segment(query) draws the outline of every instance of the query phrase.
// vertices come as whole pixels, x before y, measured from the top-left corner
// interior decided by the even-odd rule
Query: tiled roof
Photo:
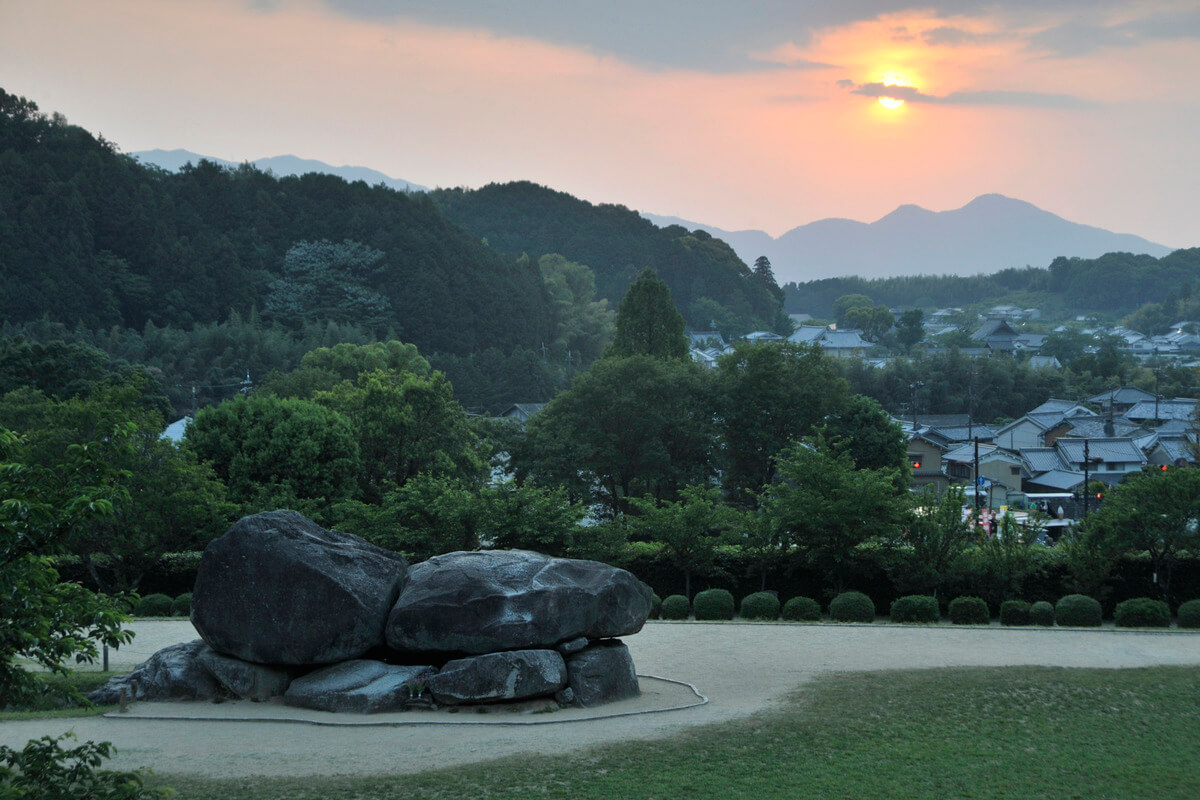
[[[1124,416],[1134,420],[1142,419],[1147,420],[1153,419],[1166,420],[1187,420],[1192,418],[1196,408],[1196,400],[1159,400],[1156,412],[1154,400],[1138,402]]]
[[[1182,437],[1167,437],[1159,439],[1159,444],[1167,456],[1173,462],[1180,460],[1191,461],[1195,460],[1196,455],[1193,450],[1193,444],[1188,438]]]
[[[1066,466],[1055,448],[1026,448],[1019,450],[1019,454],[1030,472],[1035,474],[1055,470],[1062,470]]]
[[[1081,405],[1076,401],[1056,398],[1051,398],[1027,413],[1032,414],[1037,414],[1053,412],[1057,412],[1064,415]],[[1093,414],[1089,410],[1087,414]]]
[[[824,327],[810,326],[800,326],[788,337],[788,341],[800,343],[809,343],[814,342],[822,336],[828,329]]]
[[[950,426],[931,426],[931,432],[942,436],[951,442],[965,442],[977,437],[982,440],[990,440],[996,437],[996,431],[986,426],[979,424],[975,424],[971,426],[964,425]]]
[[[1064,419],[1064,423],[1069,424],[1069,432],[1065,435],[1071,438],[1086,438],[1125,437],[1133,435],[1141,426],[1129,420],[1121,418],[1116,418],[1112,420],[1113,429],[1111,434],[1106,431],[1106,427],[1109,421],[1105,418],[1099,417],[1076,417]]]
[[[1072,491],[1083,483],[1083,473],[1063,470],[1055,470],[1041,474],[1034,478],[1029,479],[1029,483],[1048,488],[1064,491]]]
[[[1145,463],[1146,457],[1130,438],[1082,439],[1059,438],[1055,444],[1065,461],[1071,464],[1082,464],[1084,460],[1085,441],[1087,443],[1089,456],[1093,459],[1100,459],[1108,463]]]
[[[1087,402],[1098,404],[1106,404],[1111,401],[1117,404],[1130,405],[1145,400],[1153,401],[1154,394],[1135,387],[1120,387],[1120,388],[1098,394],[1088,398]]]

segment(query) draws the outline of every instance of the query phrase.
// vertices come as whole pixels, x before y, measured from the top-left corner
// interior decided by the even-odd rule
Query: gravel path
[[[953,666],[1033,665],[1116,668],[1171,664],[1200,664],[1200,635],[1180,632],[893,626],[862,626],[743,623],[649,623],[640,634],[626,638],[639,672],[688,681],[711,700],[707,705],[679,711],[571,722],[566,712],[552,724],[498,726],[492,717],[477,725],[373,727],[329,727],[252,720],[233,721],[151,720],[97,718],[40,720],[0,723],[0,744],[19,747],[30,738],[74,730],[80,739],[109,740],[119,749],[113,767],[153,766],[159,773],[194,773],[219,776],[408,773],[525,752],[562,753],[604,742],[669,735],[689,726],[733,719],[766,709],[819,673]],[[162,646],[195,637],[187,621],[146,621],[135,623],[135,645],[112,654],[113,669],[134,665]],[[226,704],[219,707],[228,713],[241,704]]]

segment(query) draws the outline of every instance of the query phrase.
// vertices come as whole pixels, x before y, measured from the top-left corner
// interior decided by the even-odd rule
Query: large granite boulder
[[[396,666],[377,661],[360,659],[348,661],[320,669],[293,680],[283,696],[284,704],[300,707],[333,712],[372,713],[403,711],[425,688],[427,682],[436,670],[429,666]]]
[[[386,633],[388,646],[399,651],[481,653],[509,650],[548,648],[581,637],[593,639],[632,634],[641,629],[650,611],[652,589],[627,571],[594,561],[554,558],[528,551],[456,552],[434,557],[409,569],[408,580],[388,619]]]
[[[586,708],[639,696],[640,690],[635,668],[627,647],[616,639],[596,643],[584,650],[567,656],[568,687],[573,693],[572,703]]]
[[[567,669],[562,655],[553,650],[523,650],[492,653],[447,662],[438,673],[428,678],[428,687],[434,700],[442,704],[451,705],[512,701],[553,694],[567,685]]]
[[[203,654],[213,652],[203,640],[197,639],[190,642],[172,645],[158,651],[129,674],[113,677],[101,687],[88,695],[89,700],[98,704],[111,704],[119,702],[123,690],[127,700],[186,700],[209,699],[224,695],[222,687],[204,667],[201,661]]]
[[[285,669],[247,662],[220,654],[207,647],[197,655],[198,662],[207,671],[224,687],[231,693],[242,699],[261,700],[281,695],[285,692],[293,676]]]
[[[385,623],[405,578],[408,563],[400,555],[375,546],[358,537],[323,528],[295,511],[275,511],[246,516],[204,549],[193,591],[191,619],[200,635],[217,651],[250,662],[281,665],[329,664],[357,658],[383,643]]]

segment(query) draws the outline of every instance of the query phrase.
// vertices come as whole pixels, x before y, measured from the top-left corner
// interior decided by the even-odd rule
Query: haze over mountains
[[[337,175],[350,182],[361,180],[372,186],[382,184],[399,191],[425,191],[427,187],[389,176],[379,171],[364,167],[347,165],[333,166],[321,161],[300,158],[292,154],[257,159],[249,163],[264,171],[269,171],[278,176],[296,176],[308,173],[317,173]],[[203,159],[225,166],[236,167],[238,163],[181,149],[166,150],[154,149],[129,153],[143,164],[151,164],[173,172],[178,170],[188,163],[196,164]]]
[[[1146,253],[1160,258],[1172,249],[1131,234],[1122,234],[1071,222],[1024,201],[987,193],[954,210],[934,212],[915,205],[903,205],[875,222],[865,223],[847,219],[824,219],[794,228],[777,238],[758,230],[730,231],[677,218],[650,214],[642,215],[659,225],[679,224],[689,229],[702,229],[728,243],[748,263],[765,254],[771,261],[778,283],[855,275],[868,278],[921,274],[980,274],[1010,267],[1045,266],[1058,256],[1094,258],[1109,252]]]
[[[824,219],[796,227],[776,238],[760,230],[733,231],[681,218],[642,212],[642,216],[659,226],[680,225],[690,230],[703,230],[728,243],[747,265],[764,254],[771,260],[778,283],[857,275],[865,279],[920,274],[978,275],[1010,267],[1045,266],[1058,256],[1094,258],[1109,252],[1129,252],[1162,257],[1172,249],[1136,236],[1071,222],[1029,203],[997,194],[984,194],[958,209],[937,212],[907,203],[873,223],[837,218]],[[256,159],[254,166],[279,176],[324,173],[404,191],[426,191],[426,187],[361,166],[334,166],[320,161],[287,155]],[[184,150],[154,150],[130,153],[142,162],[175,171],[184,165],[205,159],[226,166],[238,166],[233,162]]]

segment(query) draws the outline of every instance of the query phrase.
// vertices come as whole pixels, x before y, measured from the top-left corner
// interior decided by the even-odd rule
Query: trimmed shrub
[[[1028,602],[1020,600],[1007,600],[1002,603],[1000,609],[1000,621],[1003,626],[1027,626],[1031,624],[1031,606]]]
[[[735,603],[732,593],[724,589],[709,589],[696,594],[693,603],[694,616],[698,620],[732,620],[735,610]]]
[[[1179,628],[1184,628],[1193,629],[1200,628],[1200,599],[1195,599],[1184,602],[1180,605],[1177,612],[1177,623]]]
[[[1038,626],[1049,627],[1055,625],[1055,609],[1053,605],[1046,601],[1037,601],[1030,606],[1029,615],[1031,623]]]
[[[649,619],[659,619],[662,614],[662,599],[656,594],[652,594],[651,603],[651,607],[649,615]]]
[[[181,617],[190,616],[190,612],[192,599],[192,593],[184,593],[175,598],[171,606],[171,610],[172,616]]]
[[[861,592],[849,591],[837,595],[831,602],[829,608],[831,620],[839,622],[875,622],[875,606],[871,598]]]
[[[740,616],[745,619],[764,620],[774,620],[778,618],[780,613],[780,603],[777,597],[769,592],[758,592],[746,596],[742,601],[740,611]]]
[[[890,607],[890,618],[893,623],[936,623],[940,621],[940,610],[936,598],[924,595],[908,595],[893,601]]]
[[[1100,602],[1089,596],[1080,594],[1072,594],[1059,599],[1055,606],[1055,616],[1058,625],[1066,627],[1097,627],[1101,625],[1102,613]]]
[[[821,607],[816,601],[809,597],[799,596],[790,599],[783,605],[781,615],[784,620],[795,621],[820,621],[822,614]]]
[[[168,595],[154,593],[141,598],[136,605],[133,612],[135,617],[166,617],[171,616],[173,600]]]
[[[1170,628],[1170,612],[1168,606],[1162,601],[1149,598],[1131,598],[1116,605],[1114,617],[1117,627],[1135,627],[1144,628],[1149,627]]]
[[[662,606],[661,610],[662,618],[666,620],[684,620],[688,618],[691,610],[689,601],[685,595],[670,595],[662,601]]]
[[[967,596],[961,596],[951,601],[948,609],[951,622],[957,625],[986,625],[990,623],[990,613],[986,602],[979,597]]]

